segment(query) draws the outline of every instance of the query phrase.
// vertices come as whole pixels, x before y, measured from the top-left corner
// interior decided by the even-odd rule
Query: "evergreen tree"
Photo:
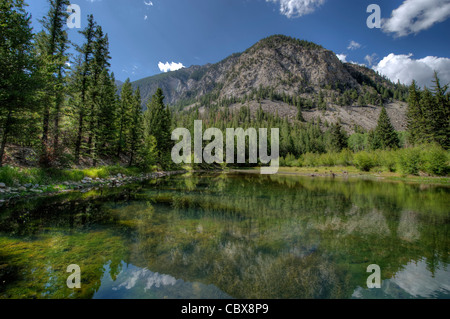
[[[119,103],[119,98],[116,92],[116,87],[114,74],[109,75],[106,69],[104,69],[101,74],[99,80],[99,84],[97,112],[97,123],[94,130],[95,135],[94,136],[96,153],[98,157],[102,156],[106,156],[110,157],[115,155],[115,150],[117,135],[117,110]],[[97,157],[94,157],[94,161],[96,162]]]
[[[134,102],[133,92],[131,84],[130,79],[127,79],[123,85],[121,89],[120,100],[120,105],[118,115],[118,130],[119,128],[118,137],[117,154],[118,158],[126,149],[127,137],[127,128],[129,127],[131,120],[130,116],[131,112]]]
[[[430,115],[433,121],[433,140],[442,146],[447,149],[450,148],[450,101],[449,96],[447,92],[449,85],[441,86],[440,81],[438,77],[437,72],[435,72],[433,81],[434,85],[432,89],[434,96],[434,107]]]
[[[75,87],[73,89],[78,97],[76,104],[75,104],[77,116],[77,128],[74,157],[75,157],[75,163],[79,163],[84,133],[86,119],[88,91],[90,83],[91,68],[93,49],[93,44],[95,37],[96,24],[92,15],[88,15],[88,26],[82,31],[78,31],[85,37],[85,43],[80,47],[76,47],[80,55],[80,59],[76,69],[73,75]]]
[[[330,150],[335,152],[339,152],[348,146],[347,136],[346,135],[342,128],[341,124],[338,122],[331,126],[330,133]]]
[[[109,52],[109,45],[108,36],[103,33],[101,26],[96,26],[96,28],[92,45],[92,61],[90,65],[90,84],[88,89],[89,93],[88,106],[89,104],[88,115],[88,120],[89,124],[88,131],[87,153],[95,158],[95,148],[94,146],[96,142],[94,140],[97,120],[100,102],[99,99],[101,96],[99,91],[102,87],[99,85],[100,77],[103,71],[107,71],[110,65],[109,60],[110,59]]]
[[[137,152],[139,149],[142,140],[143,130],[142,125],[143,115],[141,105],[141,96],[139,86],[134,93],[134,98],[131,110],[130,123],[129,136],[129,140],[128,144],[129,144],[130,155],[129,166],[133,166],[133,161]]]
[[[147,105],[147,109],[144,115],[144,130],[146,131],[145,136],[153,136],[156,141],[156,150],[158,153],[159,161],[161,165],[167,165],[169,162],[170,154],[172,146],[171,135],[171,115],[169,109],[164,104],[164,97],[163,92],[159,87]]]
[[[395,149],[399,147],[399,141],[397,133],[392,125],[386,110],[384,106],[383,106],[379,117],[377,126],[375,130],[376,135],[381,148],[384,149]]]
[[[367,143],[370,150],[376,150],[381,148],[381,143],[377,134],[375,130],[371,130],[368,132]]]
[[[435,112],[436,105],[435,104],[435,100],[432,93],[429,89],[425,87],[425,88],[421,93],[419,104],[420,110],[422,117],[418,119],[419,129],[420,134],[417,138],[417,142],[422,143],[428,143],[432,142],[434,138],[435,120],[433,117]]]
[[[423,143],[430,143],[435,142],[448,149],[450,146],[450,108],[449,95],[446,93],[448,89],[448,85],[442,86],[436,72],[435,72],[432,91],[426,88],[422,91],[418,89],[414,81],[409,90],[408,107],[407,113],[409,140],[412,144]]]
[[[283,121],[280,130],[280,153],[283,154],[287,155],[288,153],[292,153],[292,143],[290,131],[290,126],[288,122],[287,121]]]
[[[297,107],[298,111],[297,116],[297,120],[301,122],[305,122],[305,120],[302,113],[302,109],[299,105],[299,107]]]
[[[407,127],[409,142],[413,144],[417,143],[421,137],[423,133],[423,128],[424,116],[422,113],[421,107],[420,105],[421,93],[414,80],[409,88],[409,93],[407,113]]]
[[[34,99],[33,94],[37,88],[36,75],[36,62],[32,45],[32,38],[33,38],[30,15],[24,9],[25,4],[23,0],[2,0],[0,3],[0,121],[1,127],[0,162],[0,168],[3,163],[5,147],[8,140],[12,133],[18,133],[20,129],[20,119],[34,107]]]
[[[65,53],[68,47],[68,37],[64,27],[68,16],[65,6],[69,5],[69,0],[49,0],[50,6],[49,12],[41,21],[44,29],[38,38],[38,49],[42,74],[43,86],[44,86],[42,103],[43,103],[42,145],[41,164],[45,166],[49,165],[49,142],[50,120],[51,112],[54,111],[55,124],[54,131],[54,146],[58,146],[59,134],[59,121],[62,103],[64,99],[63,82],[63,76],[65,64],[67,60]],[[58,152],[55,148],[54,152]]]

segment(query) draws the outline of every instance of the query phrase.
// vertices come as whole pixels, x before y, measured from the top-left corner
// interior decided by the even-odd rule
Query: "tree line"
[[[202,118],[205,128],[216,127],[224,131],[229,127],[256,128],[280,128],[280,157],[292,156],[298,158],[303,155],[309,153],[323,154],[340,152],[346,148],[354,152],[363,151],[390,150],[409,147],[420,144],[435,144],[444,149],[448,149],[449,131],[450,126],[448,85],[442,86],[436,73],[433,88],[420,90],[414,81],[409,88],[407,115],[407,132],[397,132],[392,124],[384,105],[379,106],[380,112],[376,127],[372,130],[365,130],[358,126],[354,128],[354,133],[350,135],[344,130],[340,119],[335,123],[323,122],[320,117],[306,123],[301,112],[306,109],[301,99],[297,99],[281,95],[277,96],[272,90],[263,88],[254,91],[251,95],[256,96],[253,100],[259,101],[259,109],[252,111],[248,103],[252,99],[245,97],[241,99],[226,98],[216,99],[211,95],[204,96],[199,99],[199,105],[186,111],[180,111],[173,116],[177,127],[189,127],[192,131],[193,121]],[[298,114],[294,120],[279,116],[277,112],[268,112],[263,110],[261,104],[262,99],[275,99],[275,97],[288,102],[285,103],[297,106]],[[233,110],[228,107],[234,103],[243,103],[238,109]]]
[[[70,41],[66,26],[68,0],[49,0],[50,9],[41,21],[42,31],[34,35],[31,25],[31,16],[25,9],[26,5],[23,0],[0,0],[0,122],[1,126],[0,167],[4,162],[6,145],[10,143],[31,147],[36,150],[40,166],[45,167],[69,164],[84,164],[96,166],[105,158],[112,159],[134,165],[149,167],[156,164],[168,163],[167,156],[170,151],[171,114],[164,102],[163,92],[159,89],[148,103],[146,112],[142,112],[140,89],[133,91],[129,79],[125,82],[119,95],[114,74],[110,70],[110,57],[108,36],[91,14],[87,18],[87,27],[78,32],[83,36],[83,44],[74,44]],[[69,50],[72,46],[76,53],[72,62]]]

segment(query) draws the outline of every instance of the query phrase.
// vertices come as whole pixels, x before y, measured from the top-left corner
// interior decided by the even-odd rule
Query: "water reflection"
[[[170,275],[156,273],[144,268],[140,268],[122,261],[120,273],[113,279],[110,274],[110,261],[104,267],[105,271],[101,281],[102,283],[99,289],[93,296],[94,299],[161,299],[165,298],[174,299],[178,298],[183,299],[219,299],[232,298],[213,285],[207,285],[197,282],[186,282],[181,279],[177,279]]]
[[[435,267],[434,274],[430,271],[427,263],[427,259],[424,258],[418,261],[411,261],[406,264],[401,271],[397,272],[392,278],[383,281],[380,289],[365,289],[358,287],[351,297],[358,298],[400,298],[404,299],[409,298],[448,298],[450,290],[450,278],[447,265],[440,263]]]
[[[3,207],[0,211],[0,298],[411,298],[450,298],[448,269],[449,245],[449,187],[430,187],[359,180],[315,179],[291,176],[229,175],[198,174],[187,177],[179,176],[127,186],[119,189],[67,194],[49,199],[19,202],[13,207]],[[65,286],[67,275],[64,268],[73,263],[79,264],[82,270],[82,289],[73,291]],[[371,263],[382,267],[382,289],[366,289],[367,267]]]

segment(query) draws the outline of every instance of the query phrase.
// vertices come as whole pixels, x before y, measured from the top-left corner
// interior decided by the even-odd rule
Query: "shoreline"
[[[316,178],[337,178],[341,180],[349,179],[364,179],[389,182],[399,182],[411,184],[423,184],[450,187],[450,176],[418,176],[412,175],[402,176],[402,174],[390,172],[365,172],[359,171],[352,167],[310,167],[306,168],[302,167],[280,167],[278,172],[274,175],[283,175],[298,176]],[[235,169],[230,169],[229,172],[246,173],[255,173],[260,174],[260,170],[257,168],[239,168]]]
[[[162,171],[149,173],[143,173],[133,176],[128,176],[121,173],[103,178],[95,178],[85,177],[80,181],[72,181],[56,182],[48,185],[28,184],[11,187],[0,184],[0,208],[11,201],[42,196],[52,196],[63,193],[75,191],[88,191],[95,188],[112,187],[120,187],[135,182],[140,182],[146,180],[157,179],[168,176],[190,173],[210,172],[217,173],[235,173],[260,174],[260,168],[231,168],[223,170],[214,169],[210,170],[201,169],[197,170]],[[297,176],[315,178],[335,178],[340,180],[355,179],[362,179],[389,182],[397,182],[411,184],[421,184],[448,187],[450,187],[450,177],[446,176],[442,177],[434,176],[403,176],[399,173],[385,172],[362,172],[352,167],[280,167],[278,172],[274,175]]]
[[[143,173],[137,176],[127,176],[121,173],[104,178],[94,178],[86,177],[79,181],[66,181],[61,183],[57,183],[49,185],[34,185],[28,184],[17,187],[2,187],[0,194],[0,207],[15,200],[21,200],[29,198],[53,196],[58,194],[77,191],[88,191],[95,188],[114,187],[119,187],[136,182],[142,182],[142,181],[162,178],[168,176],[180,174],[185,174],[186,170],[179,170],[177,171],[162,171],[150,173]]]

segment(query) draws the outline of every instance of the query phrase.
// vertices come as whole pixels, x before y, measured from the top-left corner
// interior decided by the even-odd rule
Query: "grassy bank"
[[[144,172],[141,169],[133,167],[109,166],[81,169],[60,169],[52,168],[48,169],[38,168],[22,168],[7,166],[0,168],[0,183],[4,183],[7,186],[13,186],[19,184],[34,184],[45,185],[56,184],[66,182],[80,182],[84,177],[89,177],[93,179],[98,178],[106,178],[120,173],[127,176],[136,176]]]
[[[398,181],[408,183],[434,184],[450,186],[450,177],[444,176],[423,176],[405,175],[400,173],[385,171],[373,170],[366,172],[360,170],[353,166],[334,166],[332,167],[280,167],[278,173],[282,175],[285,174],[291,175],[312,176],[312,175],[317,176],[331,177],[333,173],[337,177],[366,178],[371,178],[392,181]]]
[[[363,151],[355,153],[348,150],[344,150],[338,153],[330,153],[320,154],[308,153],[303,155],[299,158],[289,155],[280,159],[280,166],[287,167],[305,168],[310,171],[313,168],[320,168],[345,167],[345,171],[371,172],[394,173],[397,177],[416,176],[447,176],[450,172],[450,151],[444,150],[438,146],[428,145],[411,148],[392,150]]]

